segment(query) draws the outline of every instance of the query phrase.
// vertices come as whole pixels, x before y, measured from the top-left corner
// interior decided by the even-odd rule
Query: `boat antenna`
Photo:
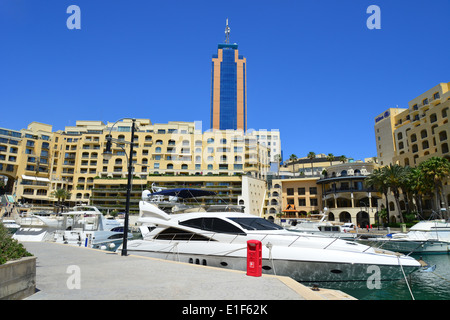
[[[225,43],[229,44],[230,30],[230,28],[228,24],[228,19],[227,17],[226,21],[225,36],[226,34]]]

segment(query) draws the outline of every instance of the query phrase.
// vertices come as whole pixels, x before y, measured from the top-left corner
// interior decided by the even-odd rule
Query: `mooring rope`
[[[415,300],[414,296],[411,289],[405,273],[403,267],[401,263],[400,258],[401,257],[397,256],[399,265],[400,265],[401,269],[402,272],[406,283],[409,290],[410,294],[412,298],[412,300]]]

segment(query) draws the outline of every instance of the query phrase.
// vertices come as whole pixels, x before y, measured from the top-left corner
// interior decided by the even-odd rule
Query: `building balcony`
[[[369,174],[370,173],[364,174],[359,173],[357,174],[352,174],[354,175],[349,174],[345,175],[327,176],[320,174],[320,177],[318,181],[317,182],[318,184],[322,184],[334,181],[349,179],[350,180],[365,179]]]
[[[372,188],[344,188],[340,187],[342,188],[329,188],[323,191],[323,196],[330,195],[328,194],[347,193],[357,193],[361,192],[366,193],[376,192],[376,190]]]
[[[430,104],[434,106],[435,106],[441,103],[441,99],[439,93],[437,96],[429,99],[430,100]]]

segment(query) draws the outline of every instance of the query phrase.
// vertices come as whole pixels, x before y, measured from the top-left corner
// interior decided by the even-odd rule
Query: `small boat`
[[[59,243],[70,244],[99,249],[105,249],[113,251],[122,243],[124,228],[118,221],[111,219],[106,219],[100,211],[95,206],[75,206],[73,210],[62,214],[63,220],[60,228],[55,232],[52,240]],[[128,239],[132,239],[132,234],[128,232]]]
[[[140,226],[143,239],[128,241],[127,251],[133,254],[229,269],[241,270],[245,271],[247,267],[247,244],[249,240],[259,240],[262,245],[262,273],[288,276],[300,282],[351,284],[353,287],[359,285],[365,286],[372,273],[370,268],[376,268],[380,281],[404,279],[404,275],[418,270],[422,265],[413,258],[391,252],[378,250],[352,241],[304,234],[287,230],[269,221],[257,216],[244,213],[241,206],[229,205],[187,206],[185,210],[169,214],[158,208],[155,203],[145,198],[140,202],[140,216],[137,222]],[[194,196],[212,196],[214,192],[192,189],[167,189],[152,195],[175,196],[182,199]]]
[[[339,224],[333,224],[327,221],[325,215],[320,215],[320,220],[314,220],[310,219],[306,220],[300,219],[295,219],[291,220],[289,224],[285,229],[296,232],[301,232],[307,234],[314,235],[318,235],[328,237],[338,238],[350,240],[355,240],[359,235],[353,232],[349,232]]]
[[[12,219],[2,219],[4,220],[0,221],[8,231],[11,235],[15,233],[20,227],[20,225],[16,223],[16,221]]]
[[[405,233],[395,233],[382,237],[367,238],[368,243],[384,249],[405,253],[415,253],[419,254],[430,253],[450,253],[450,223],[443,220],[429,220],[427,221],[421,221],[410,228],[409,232]]]
[[[44,241],[51,239],[54,232],[59,228],[61,228],[63,219],[61,215],[57,215],[53,213],[43,212],[38,212],[25,216],[18,216],[16,220],[20,227],[14,234],[13,238],[19,241],[33,242],[37,242]]]

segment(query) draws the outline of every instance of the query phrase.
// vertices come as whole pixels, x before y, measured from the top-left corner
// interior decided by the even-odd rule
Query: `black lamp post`
[[[128,170],[127,189],[126,204],[124,224],[123,241],[121,255],[126,257],[127,253],[127,239],[128,235],[129,215],[130,200],[132,184],[133,160],[133,147],[135,128],[135,123],[136,119],[132,119],[131,135],[130,150],[130,154],[128,158]],[[111,128],[108,136],[107,137],[106,149],[103,154],[105,158],[110,158],[112,155],[111,147],[112,143],[111,131],[115,124]],[[119,119],[116,123],[120,121]]]

